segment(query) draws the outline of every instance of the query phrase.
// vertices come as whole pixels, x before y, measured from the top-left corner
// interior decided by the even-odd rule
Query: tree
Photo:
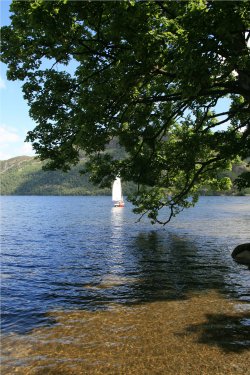
[[[237,157],[244,158],[249,157],[250,141],[250,58],[249,54],[250,24],[249,1],[207,1],[203,0],[179,1],[146,1],[80,2],[63,0],[53,1],[34,0],[29,2],[15,1],[11,4],[12,22],[10,26],[2,28],[2,61],[8,65],[8,78],[12,80],[23,80],[23,91],[30,107],[30,114],[37,124],[27,137],[42,160],[49,159],[48,168],[67,170],[79,161],[79,153],[82,149],[90,159],[87,168],[91,173],[91,180],[104,186],[108,186],[117,174],[124,180],[133,181],[138,187],[137,191],[131,198],[137,212],[148,215],[152,220],[166,223],[182,209],[195,203],[201,186],[215,185],[219,188],[226,188],[229,180],[218,178],[220,170],[230,167],[230,163]],[[112,139],[117,139],[124,152],[124,158],[116,158],[104,150]],[[158,211],[165,206],[170,207],[169,215],[162,220],[158,220]],[[226,103],[226,110],[217,110],[222,100]]]

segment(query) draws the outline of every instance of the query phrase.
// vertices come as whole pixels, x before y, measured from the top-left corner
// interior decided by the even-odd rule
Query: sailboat
[[[113,181],[112,192],[112,200],[114,203],[114,207],[124,207],[124,202],[122,194],[121,179],[118,177],[117,176],[114,182]]]

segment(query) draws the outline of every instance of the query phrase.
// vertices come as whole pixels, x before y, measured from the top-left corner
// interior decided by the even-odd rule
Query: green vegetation
[[[143,215],[147,213],[153,222],[158,221],[158,211],[168,205],[170,214],[162,223],[167,222],[184,208],[194,205],[202,189],[219,190],[231,189],[231,181],[222,171],[229,170],[236,160],[246,160],[250,155],[250,57],[249,53],[250,29],[249,1],[212,1],[200,0],[178,1],[88,1],[84,2],[63,0],[52,1],[33,0],[29,1],[14,1],[11,6],[11,25],[1,29],[1,60],[8,65],[8,78],[12,80],[22,80],[24,96],[30,107],[30,114],[38,126],[27,134],[42,161],[48,160],[46,168],[68,170],[80,161],[80,151],[84,151],[90,161],[84,166],[91,175],[91,181],[103,187],[109,187],[115,176],[120,175],[123,180],[133,182],[138,188],[131,198],[136,212]],[[115,136],[125,151],[122,158],[103,152]],[[248,188],[249,183],[249,172],[239,176],[238,186]]]
[[[72,168],[69,172],[55,171],[44,171],[42,168],[45,163],[35,158],[25,156],[21,156],[4,161],[0,161],[1,195],[111,195],[111,188],[99,188],[95,186],[88,181],[89,176],[80,174],[80,171],[84,169],[86,160],[82,159],[78,165]],[[234,187],[227,191],[213,191],[208,188],[204,188],[200,191],[202,195],[235,194],[250,194],[250,189],[244,189],[241,193]],[[246,171],[246,163],[242,163],[238,165],[234,165],[232,171],[225,176],[230,177],[232,182],[236,179],[239,174]],[[124,183],[123,186],[124,195],[129,195],[135,190],[134,185],[130,183]]]
[[[1,168],[1,194],[4,195],[106,195],[110,194],[110,189],[99,189],[90,184],[86,175],[80,175],[79,171],[83,168],[83,162],[82,162],[67,173],[59,171],[46,171],[42,170],[43,163],[37,159],[28,157],[18,157],[9,160],[0,162]]]
[[[80,162],[69,171],[68,172],[56,171],[44,170],[44,166],[46,166],[46,162],[39,160],[39,158],[24,156],[15,157],[4,161],[0,161],[0,171],[1,195],[111,195],[111,186],[104,188],[93,185],[89,180],[90,177],[88,173],[82,173],[85,169],[87,160],[82,153]],[[115,155],[116,158],[121,158],[123,155],[123,151],[118,145],[116,140],[113,140],[108,147],[108,151],[110,155]],[[130,195],[135,189],[135,185],[124,181],[123,186],[123,195]]]
[[[239,188],[239,184],[238,182],[239,176],[244,175],[250,176],[249,175],[249,164],[246,160],[245,162],[240,162],[233,164],[231,169],[232,170],[228,171],[221,172],[221,177],[223,178],[224,177],[229,178],[230,183],[230,187],[227,189],[223,191],[224,190],[218,190],[210,188],[202,187],[200,191],[201,195],[222,195],[220,194],[227,195],[249,195],[250,193],[250,189],[249,185],[244,185]]]

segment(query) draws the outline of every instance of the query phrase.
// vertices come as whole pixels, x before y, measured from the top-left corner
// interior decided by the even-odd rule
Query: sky
[[[15,81],[7,81],[6,74],[6,65],[0,62],[0,160],[5,160],[17,156],[26,155],[30,156],[34,155],[31,144],[24,142],[27,132],[35,127],[35,123],[29,116],[29,109],[23,97],[21,86],[21,82]],[[9,6],[12,1],[6,0],[0,0],[0,18],[1,26],[7,25],[10,23],[9,16]]]

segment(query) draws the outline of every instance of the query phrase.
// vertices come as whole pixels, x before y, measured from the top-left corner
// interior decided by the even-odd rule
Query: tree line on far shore
[[[87,195],[111,195],[111,188],[100,188],[91,184],[88,180],[88,175],[84,175],[80,174],[80,170],[84,168],[85,161],[83,160],[76,166],[66,173],[61,171],[46,171],[42,170],[43,163],[38,159],[30,157],[17,157],[4,161],[0,161],[1,171],[1,195]],[[231,172],[221,173],[227,177],[229,177],[232,183],[232,187],[229,191],[214,191],[204,186],[201,190],[201,195],[217,195],[221,194],[234,195],[243,195],[250,194],[250,189],[244,189],[240,192],[233,186],[233,182],[237,176],[246,170],[246,163],[234,164]],[[134,184],[125,182],[123,186],[124,195],[129,195],[137,188]]]

